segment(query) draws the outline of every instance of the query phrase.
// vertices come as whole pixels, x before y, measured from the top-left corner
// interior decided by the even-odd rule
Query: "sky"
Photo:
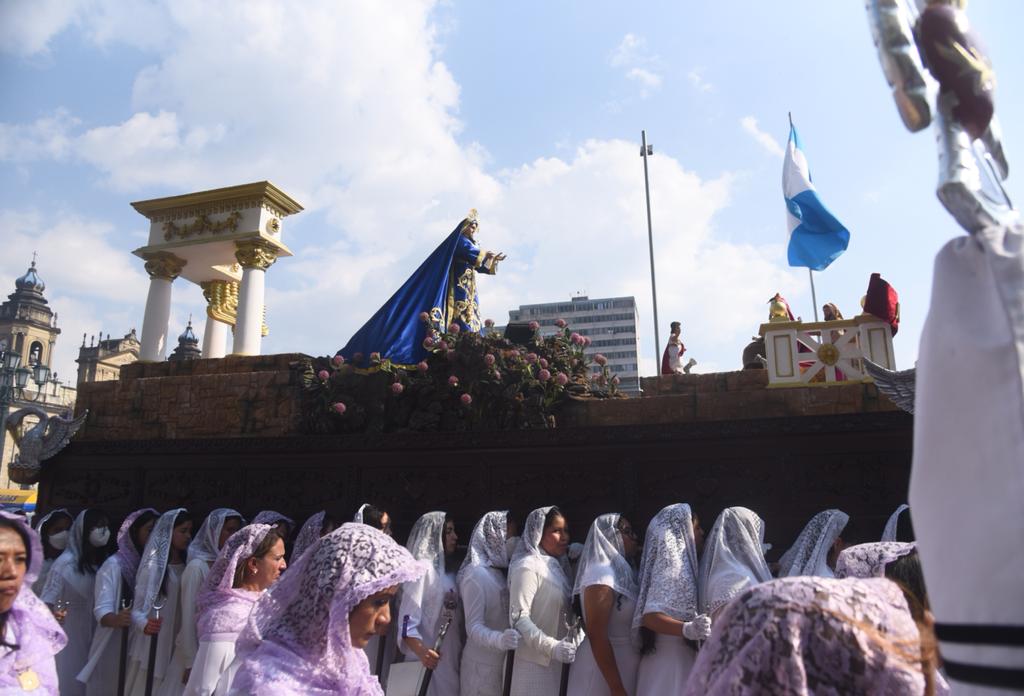
[[[779,291],[804,320],[814,317],[807,270],[786,265],[786,221],[780,179],[790,111],[798,128],[820,196],[851,233],[850,249],[815,279],[818,303],[835,302],[847,317],[856,314],[871,272],[880,272],[901,294],[902,324],[894,346],[899,367],[913,365],[929,300],[934,255],[959,230],[934,197],[937,169],[933,135],[905,131],[879,66],[862,2],[785,1],[724,3],[525,0],[513,3],[419,0],[253,0],[212,3],[199,0],[1,0],[0,19],[0,292],[7,294],[38,251],[38,270],[62,331],[52,368],[71,379],[82,334],[118,336],[141,326],[149,279],[132,250],[144,245],[149,223],[128,205],[134,201],[269,179],[306,208],[283,222],[283,240],[295,253],[267,271],[267,353],[334,354],[472,208],[479,210],[481,247],[508,254],[497,275],[478,279],[482,314],[502,324],[519,304],[561,301],[581,292],[593,298],[634,294],[640,310],[642,375],[656,370],[640,134],[643,129],[655,150],[649,164],[661,339],[676,319],[697,371],[739,370],[741,351],[767,316],[767,299]],[[994,0],[969,6],[971,24],[987,47],[998,78],[996,99],[1011,171],[1007,192],[1018,200],[1022,189],[1013,172],[1024,150],[1024,47],[1015,33],[1024,18],[1024,3]],[[192,315],[201,336],[206,309],[199,287],[179,279],[174,285],[170,344]]]

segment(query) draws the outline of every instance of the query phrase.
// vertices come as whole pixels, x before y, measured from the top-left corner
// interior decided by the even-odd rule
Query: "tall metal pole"
[[[818,322],[818,307],[813,277],[813,272],[809,267],[808,270],[812,294],[812,301],[814,309],[814,318],[815,322]]]
[[[656,292],[655,263],[653,247],[653,238],[647,157],[653,153],[653,147],[647,144],[646,131],[642,129],[642,146],[641,153],[644,165],[645,189],[649,246],[652,287],[652,296],[656,359],[655,360],[655,374],[660,374],[661,350]]]

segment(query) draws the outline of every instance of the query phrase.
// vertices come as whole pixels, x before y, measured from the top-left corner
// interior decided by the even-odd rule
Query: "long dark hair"
[[[31,567],[32,561],[32,546],[30,537],[22,527],[15,522],[4,517],[0,517],[0,528],[5,528],[14,530],[22,540],[25,549],[26,559],[26,570]],[[9,643],[7,640],[7,621],[9,617],[9,612],[0,613],[0,647],[12,650],[17,650],[21,647],[16,643]]]
[[[100,509],[89,509],[84,512],[81,545],[81,552],[79,556],[77,567],[78,572],[82,574],[94,574],[110,554],[111,550],[111,540],[109,537],[107,544],[101,547],[95,547],[89,542],[89,537],[92,530],[105,524],[109,530],[110,525],[108,516]]]
[[[171,533],[173,538],[174,529],[179,526],[187,522],[194,522],[194,516],[187,510],[183,510],[177,514],[172,525]],[[166,589],[167,575],[169,571],[170,562],[170,558],[175,552],[172,541],[169,545],[168,550],[169,558],[164,570],[164,574],[161,583],[161,592],[166,595]],[[184,552],[182,555],[184,561]]]

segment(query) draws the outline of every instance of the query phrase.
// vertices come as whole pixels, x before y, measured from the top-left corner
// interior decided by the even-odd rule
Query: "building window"
[[[29,355],[28,363],[33,366],[39,363],[42,359],[42,350],[43,348],[41,342],[36,341],[31,344]]]

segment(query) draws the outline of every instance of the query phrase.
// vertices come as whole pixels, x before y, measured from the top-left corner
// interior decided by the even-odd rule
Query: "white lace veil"
[[[828,554],[848,522],[850,516],[839,510],[831,509],[817,513],[806,525],[791,548],[780,557],[778,577],[803,576],[812,575],[822,577],[834,577],[833,571],[828,565]]]
[[[64,566],[68,566],[76,572],[84,545],[88,543],[83,537],[84,533],[85,517],[88,509],[81,511],[74,519],[69,531],[67,546],[53,564],[43,586],[42,591],[39,596],[45,602],[52,604],[57,600],[63,580],[61,573]]]
[[[506,543],[507,537],[507,531],[508,511],[493,511],[485,514],[476,524],[471,534],[466,557],[458,573],[458,582],[460,586],[465,575],[472,567],[477,566],[500,568],[507,568],[509,561]]]
[[[357,523],[364,523],[363,514],[365,509],[371,505],[368,503],[364,503],[360,505],[360,506],[354,516],[353,521]]]
[[[773,579],[764,557],[763,549],[764,523],[753,511],[742,507],[730,507],[721,512],[705,542],[704,554],[700,560],[699,582],[700,614],[711,614],[747,588]]]
[[[915,544],[911,543],[891,541],[893,542],[872,542],[848,547],[841,552],[837,560],[835,574],[837,578],[858,577],[856,578],[885,577],[885,567],[902,557],[915,551]]]
[[[698,613],[698,559],[690,506],[686,504],[675,504],[663,508],[652,520],[648,527],[639,572],[639,590],[632,625],[635,630],[642,625],[643,615],[650,613],[663,613],[679,621],[691,621]]]
[[[308,518],[300,530],[293,547],[291,558],[293,560],[298,560],[304,551],[310,547],[321,535],[321,530],[323,527],[326,511],[321,511]]]
[[[901,514],[909,509],[909,505],[905,504],[901,504],[892,514],[888,519],[884,528],[880,541],[887,542],[893,542],[897,541],[899,519]]]
[[[420,609],[420,625],[422,631],[433,631],[439,617],[444,599],[440,580],[445,574],[444,532],[446,513],[441,511],[434,511],[422,515],[415,523],[410,533],[406,546],[413,558],[426,564],[429,568],[422,581],[404,586],[402,590],[403,602],[410,601]]]
[[[140,629],[144,627],[157,596],[160,592],[169,560],[170,547],[176,519],[179,513],[186,512],[186,508],[176,508],[163,513],[156,522],[143,551],[136,579],[134,602],[132,609],[133,623]]]
[[[510,565],[510,573],[520,566],[528,567],[560,584],[568,602],[572,591],[571,570],[566,553],[558,558],[552,557],[541,548],[540,543],[543,536],[546,516],[553,506],[547,506],[534,510],[528,515],[520,541],[513,554]]]
[[[591,525],[578,564],[573,594],[582,594],[583,590],[592,585],[603,585],[612,588],[615,592],[635,600],[638,594],[637,571],[625,556],[621,533],[617,527],[621,516],[618,512],[600,515]]]
[[[194,560],[201,560],[211,564],[217,559],[220,550],[219,543],[220,537],[225,521],[232,517],[238,517],[244,525],[244,519],[240,513],[232,509],[226,508],[218,508],[209,513],[194,537],[188,549],[186,562],[190,563]]]

